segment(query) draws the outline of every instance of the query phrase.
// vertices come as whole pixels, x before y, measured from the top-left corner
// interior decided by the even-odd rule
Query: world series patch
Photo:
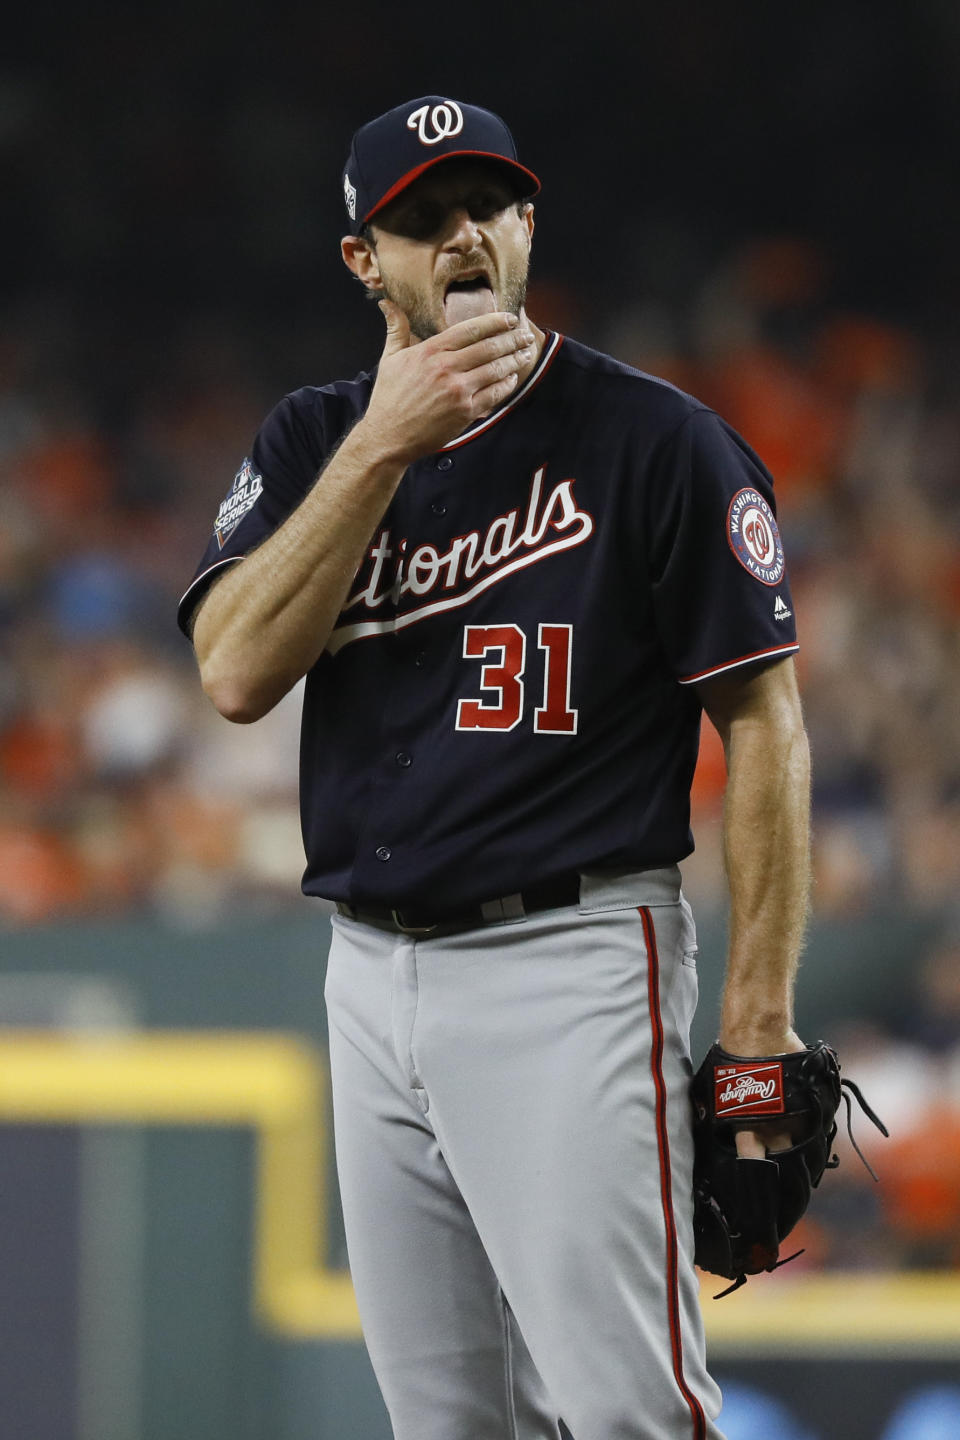
[[[777,524],[771,508],[764,498],[755,489],[743,488],[732,498],[727,517],[727,535],[730,546],[739,563],[752,575],[766,585],[775,587],[784,576],[785,558]]]
[[[230,491],[220,506],[214,528],[219,547],[223,547],[243,517],[253,508],[263,491],[262,477],[255,471],[249,458],[245,458],[241,467],[237,473]]]
[[[749,1118],[784,1113],[784,1104],[782,1062],[763,1062],[758,1064],[741,1063],[718,1066],[714,1069],[714,1093],[715,1113],[718,1118]]]

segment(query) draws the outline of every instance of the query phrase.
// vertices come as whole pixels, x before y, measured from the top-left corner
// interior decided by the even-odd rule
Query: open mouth
[[[484,273],[458,277],[450,282],[446,289],[443,305],[447,327],[462,320],[493,312],[496,303],[489,279]]]
[[[490,283],[486,275],[479,274],[463,279],[455,279],[448,284],[446,294],[448,295],[453,292],[468,292],[486,289],[490,289]]]

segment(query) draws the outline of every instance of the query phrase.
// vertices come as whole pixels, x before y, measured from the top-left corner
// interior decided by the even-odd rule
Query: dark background
[[[680,292],[744,235],[788,233],[818,241],[829,258],[829,284],[821,298],[912,322],[951,342],[957,301],[960,9],[950,0],[810,0],[806,3],[574,3],[454,6],[172,2],[161,9],[128,4],[23,5],[4,37],[0,77],[0,146],[6,259],[0,280],[5,298],[21,305],[69,307],[76,319],[75,351],[62,364],[117,369],[102,403],[121,417],[130,389],[152,380],[185,342],[199,346],[194,363],[220,371],[223,361],[203,353],[203,334],[229,327],[244,338],[247,366],[276,374],[282,388],[367,358],[369,337],[334,249],[343,221],[339,177],[351,131],[375,113],[421,93],[451,93],[502,112],[514,130],[522,156],[544,181],[536,253],[537,276],[570,284],[585,338],[623,297]]]

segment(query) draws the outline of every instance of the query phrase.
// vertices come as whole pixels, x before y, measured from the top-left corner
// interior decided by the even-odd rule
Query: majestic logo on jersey
[[[263,484],[261,475],[255,471],[249,458],[245,458],[241,467],[237,473],[230,491],[220,506],[214,528],[219,547],[223,547],[243,517],[253,508],[263,491]]]
[[[573,479],[564,479],[544,494],[545,465],[533,474],[525,509],[516,508],[494,518],[484,532],[475,530],[454,538],[445,552],[427,543],[410,550],[406,538],[393,543],[388,529],[380,530],[358,575],[359,585],[347,598],[340,619],[344,621],[352,609],[375,612],[388,602],[400,612],[385,619],[342,622],[332,633],[326,649],[333,654],[353,640],[404,628],[428,617],[467,605],[477,596],[519,570],[586,542],[595,530],[592,515],[576,506]]]
[[[344,192],[346,207],[351,220],[356,220],[357,198],[357,192],[346,173],[344,176]]]
[[[784,1113],[782,1062],[770,1062],[765,1064],[738,1064],[715,1067],[715,1112],[718,1118],[731,1117],[742,1118],[748,1116]]]
[[[459,134],[463,128],[464,120],[461,108],[456,102],[449,100],[441,104],[433,106],[425,105],[411,113],[406,123],[408,129],[417,131],[420,142],[425,145],[434,145],[447,138],[451,138]]]
[[[727,526],[728,539],[733,553],[747,571],[767,586],[777,585],[784,575],[785,558],[778,528],[771,508],[766,501],[755,489],[743,488],[733,497],[728,511]]]

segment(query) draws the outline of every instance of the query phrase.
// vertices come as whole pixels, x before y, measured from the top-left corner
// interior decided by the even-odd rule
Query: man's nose
[[[451,211],[447,218],[445,244],[448,249],[466,251],[473,250],[480,244],[481,232],[466,206],[461,206]]]

